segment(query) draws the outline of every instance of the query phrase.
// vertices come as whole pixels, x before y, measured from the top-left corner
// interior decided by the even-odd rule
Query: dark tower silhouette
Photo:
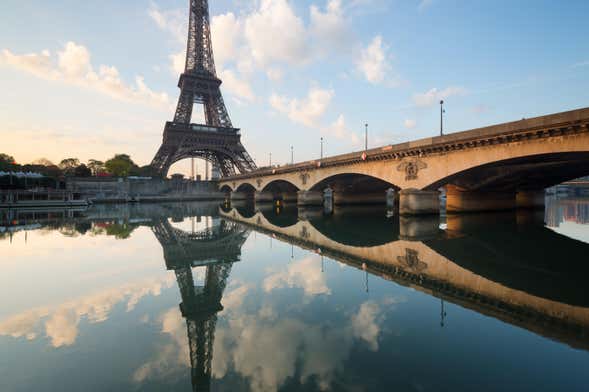
[[[165,218],[152,226],[152,230],[162,246],[167,269],[174,270],[182,299],[180,306],[182,316],[186,319],[190,353],[192,386],[194,391],[209,391],[210,387],[213,346],[217,317],[217,313],[223,309],[221,301],[233,263],[239,261],[241,248],[250,232],[235,223],[219,220],[213,220],[213,224],[205,229],[194,232],[187,232],[173,227]],[[203,286],[195,286],[192,269],[197,266],[206,266],[206,274]]]
[[[206,275],[204,287],[195,287],[191,267],[187,267],[175,270],[176,277],[182,298],[180,308],[182,315],[186,320],[190,354],[192,387],[194,391],[210,391],[211,365],[213,354],[213,346],[217,317],[217,313],[222,310],[221,300],[233,263],[224,263],[215,265],[211,265],[206,268]]]
[[[190,13],[185,71],[180,77],[178,86],[181,92],[173,122],[167,122],[164,129],[163,142],[150,165],[161,174],[166,175],[171,165],[179,160],[187,158],[201,158],[211,162],[213,166],[220,169],[222,176],[228,176],[236,173],[236,170],[242,173],[254,170],[257,167],[240,141],[240,130],[233,127],[223,100],[220,89],[221,81],[216,74],[211,39],[209,17],[208,0],[190,0]],[[194,103],[202,104],[206,124],[191,124]]]

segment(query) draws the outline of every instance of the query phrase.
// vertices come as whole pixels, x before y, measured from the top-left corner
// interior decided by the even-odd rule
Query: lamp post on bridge
[[[443,115],[445,112],[445,110],[443,108],[444,101],[442,99],[440,102],[440,136],[443,136]]]
[[[272,167],[272,154],[270,151],[269,156],[269,166]]]
[[[295,164],[294,163],[294,149],[292,145],[290,146],[291,154],[291,165]]]
[[[324,140],[322,136],[320,139],[321,148],[320,151],[320,158],[323,159],[323,142]]]
[[[365,126],[365,151],[367,151],[368,147],[368,123],[366,123]]]

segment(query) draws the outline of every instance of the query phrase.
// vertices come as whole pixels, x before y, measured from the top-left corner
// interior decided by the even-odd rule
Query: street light
[[[269,166],[272,167],[272,154],[270,151],[269,156]]]
[[[443,108],[444,101],[442,99],[440,102],[440,136],[443,136],[443,115],[445,112],[445,110]]]
[[[366,123],[365,126],[365,149],[367,152],[368,146],[368,123]]]
[[[323,159],[323,139],[324,141],[323,137],[321,137],[320,142],[321,143],[320,158]]]
[[[294,150],[292,144],[290,148],[291,150],[291,164],[294,164]]]

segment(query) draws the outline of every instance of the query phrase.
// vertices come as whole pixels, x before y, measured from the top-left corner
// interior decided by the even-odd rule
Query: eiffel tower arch
[[[181,91],[173,122],[167,122],[164,129],[163,142],[150,165],[164,177],[173,163],[188,158],[200,158],[211,162],[214,167],[219,169],[223,177],[255,170],[256,166],[241,142],[240,130],[233,127],[220,90],[222,82],[217,76],[215,66],[212,47],[209,17],[208,0],[190,0],[190,12],[185,70],[180,77],[178,85]],[[204,110],[205,125],[191,123],[194,103],[201,104]]]

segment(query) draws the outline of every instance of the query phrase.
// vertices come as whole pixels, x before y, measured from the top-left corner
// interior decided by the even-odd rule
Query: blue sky
[[[274,162],[289,162],[291,144],[297,161],[318,157],[320,136],[325,138],[325,152],[330,155],[362,148],[364,123],[369,122],[370,147],[435,135],[439,132],[439,99],[446,100],[446,131],[453,132],[517,119],[589,106],[589,28],[586,23],[589,7],[588,1],[557,1],[341,0],[220,0],[210,1],[217,72],[224,81],[223,92],[234,126],[242,128],[243,142],[259,165],[267,164],[270,151]],[[177,95],[178,68],[172,59],[183,59],[188,0],[119,1],[109,0],[85,2],[70,0],[3,0],[0,27],[0,152],[12,153],[20,163],[43,157],[56,161],[69,156],[103,159],[125,151],[141,164],[149,163],[161,141],[163,124],[172,118]],[[187,172],[186,161],[172,170]]]

